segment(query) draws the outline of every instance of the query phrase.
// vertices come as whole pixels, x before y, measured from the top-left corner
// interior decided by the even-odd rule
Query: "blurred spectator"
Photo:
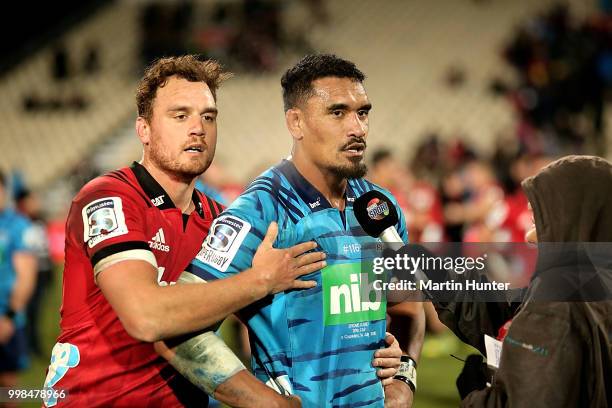
[[[55,46],[52,52],[51,77],[56,81],[63,81],[69,78],[70,74],[69,59],[69,55],[68,50],[63,43],[58,42]]]
[[[94,42],[90,42],[87,46],[85,51],[85,55],[83,60],[83,64],[82,68],[84,73],[90,75],[97,73],[101,69],[100,52],[100,48],[98,43]]]
[[[142,45],[141,52],[143,65],[148,65],[154,60],[164,56],[185,54],[188,50],[187,45],[191,43],[189,38],[193,5],[192,1],[184,0],[176,2],[165,2],[159,1],[148,3],[143,9],[141,18],[142,40]]]
[[[310,11],[311,17],[313,23],[326,24],[330,21],[330,14],[327,7],[327,2],[324,0],[304,0],[304,2]]]
[[[254,71],[271,71],[276,67],[277,61],[277,53],[281,44],[281,2],[273,0],[243,0],[243,18],[240,30],[232,51],[241,61],[242,65]]]
[[[65,237],[65,225],[67,214],[65,214],[61,217],[52,219],[48,222],[47,232],[50,258],[53,264],[56,265],[62,264],[64,261]]]
[[[45,112],[53,112],[70,110],[75,111],[81,111],[87,108],[90,102],[88,98],[78,92],[62,96],[54,94],[47,97],[42,97],[35,91],[34,91],[24,96],[22,104],[23,110],[28,113]]]
[[[498,135],[495,141],[495,148],[490,160],[497,178],[500,184],[506,192],[513,192],[517,186],[511,174],[511,166],[516,157],[521,154],[520,149],[520,145],[514,134],[509,133],[503,133]]]
[[[402,166],[389,150],[382,149],[374,152],[372,156],[371,164],[368,175],[368,179],[391,192],[396,198],[406,217],[409,238],[411,242],[439,242],[444,240],[443,227],[443,218],[440,200],[436,189],[428,182],[415,179],[406,168]]]
[[[25,310],[35,286],[36,278],[36,259],[33,253],[31,226],[27,219],[6,207],[7,197],[9,193],[6,187],[6,179],[0,173],[0,387],[16,388],[17,384],[17,373],[28,365],[27,344],[25,329]]]
[[[441,198],[444,208],[461,205],[461,204],[466,197],[466,190],[458,170],[448,170],[442,177],[440,185],[441,185]],[[445,236],[452,242],[461,242],[463,237],[464,220],[458,217],[455,219],[445,217],[444,221],[445,229]]]
[[[199,179],[195,186],[206,194],[211,193],[210,197],[226,206],[232,203],[244,190],[244,186],[229,175],[223,165],[218,161],[211,164],[207,170]]]
[[[506,59],[516,70],[520,78],[520,83],[511,93],[511,99],[520,116],[519,135],[523,144],[533,153],[559,154],[565,151],[577,152],[587,148],[586,142],[591,141],[596,154],[603,154],[605,149],[603,112],[605,91],[609,89],[612,77],[608,68],[612,47],[612,27],[609,23],[610,16],[596,16],[578,24],[574,22],[567,4],[556,4],[544,13],[519,26],[504,52]],[[588,119],[586,128],[582,119]]]
[[[530,212],[527,207],[528,201],[526,196],[520,184],[523,180],[534,175],[541,169],[553,160],[544,156],[523,154],[518,156],[510,165],[510,170],[513,189],[508,192],[505,201],[505,205],[507,209],[505,212],[506,216],[502,221],[501,227],[506,228],[509,232],[512,242],[523,242],[526,233],[533,223]]]
[[[270,72],[277,68],[281,52],[301,54],[312,53],[315,49],[308,40],[308,34],[314,26],[329,23],[329,14],[325,2],[320,0],[302,0],[308,12],[307,17],[297,22],[283,19],[288,4],[279,0],[239,0],[230,2],[195,2],[189,1],[169,2],[157,1],[149,2],[143,7],[140,22],[142,37],[141,55],[144,66],[160,56],[181,54],[187,51],[201,53],[203,57],[220,60],[234,71],[261,72]]]
[[[196,180],[195,188],[199,191],[205,194],[207,197],[211,198],[224,206],[228,206],[228,203],[224,196],[215,188],[206,183],[200,178]]]
[[[448,88],[455,90],[462,87],[466,83],[467,79],[467,74],[465,69],[461,65],[457,64],[454,64],[448,67],[444,75],[444,80]]]
[[[31,244],[37,258],[37,262],[38,270],[36,284],[32,297],[27,307],[27,318],[26,331],[30,350],[37,356],[42,357],[42,348],[40,342],[41,336],[39,330],[39,317],[41,313],[42,300],[52,281],[52,263],[50,258],[46,223],[42,216],[42,208],[40,199],[36,193],[28,190],[23,190],[16,196],[16,207],[19,213],[29,219],[32,224],[31,231]]]
[[[453,226],[464,226],[468,228],[463,234],[463,240],[470,242],[498,242],[493,239],[492,233],[498,221],[491,210],[503,200],[503,191],[499,186],[491,167],[485,162],[481,160],[473,160],[462,167],[460,173],[454,172],[448,174],[443,183],[448,198],[444,208],[444,216],[447,223]]]
[[[510,240],[505,232],[498,229],[501,221],[500,208],[503,204],[504,194],[493,172],[492,168],[486,161],[476,160],[469,163],[464,167],[463,174],[468,196],[468,200],[459,206],[448,206],[445,210],[445,216],[453,221],[458,219],[470,225],[464,233],[464,242],[506,242]]]
[[[91,180],[95,178],[101,174],[99,170],[94,166],[89,158],[85,158],[76,164],[70,178],[74,190],[77,191],[84,185]]]
[[[405,199],[403,192],[407,187],[402,186],[403,183],[411,183],[410,177],[407,172],[388,149],[380,149],[374,151],[371,156],[371,163],[368,172],[367,178],[374,183],[390,191],[395,195],[398,189],[403,187],[402,191],[396,197],[400,202],[400,206],[405,207]]]
[[[475,149],[459,137],[446,140],[433,135],[425,139],[417,148],[409,168],[434,182],[427,182],[406,172],[399,184],[396,177],[389,177],[391,173],[400,174],[389,164],[395,161],[389,151],[374,152],[370,175],[371,179],[392,191],[405,211],[412,242],[434,242],[439,241],[462,242],[523,242],[526,229],[531,224],[526,198],[520,186],[522,180],[534,174],[552,159],[547,156],[530,153],[507,135],[501,134],[491,156],[477,156]],[[431,234],[421,226],[428,225],[421,220],[433,224],[435,233]]]
[[[427,180],[433,183],[436,183],[443,171],[441,145],[437,133],[430,133],[424,137],[422,142],[418,145],[414,154],[410,159],[410,169],[413,175],[422,180]]]
[[[237,37],[239,28],[236,22],[240,13],[237,4],[229,3],[215,3],[209,13],[209,18],[203,18],[199,21],[195,22],[195,26],[202,25],[196,28],[195,39],[196,45],[207,58],[211,58],[222,61],[226,64],[232,65],[230,52],[233,44]]]

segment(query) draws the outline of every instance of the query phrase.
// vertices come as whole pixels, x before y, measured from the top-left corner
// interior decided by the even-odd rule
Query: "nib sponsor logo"
[[[325,325],[349,324],[382,320],[386,319],[386,300],[382,291],[376,291],[371,282],[376,279],[375,274],[370,272],[362,273],[360,263],[346,263],[327,266],[321,270],[322,282],[324,321]]]
[[[148,243],[151,249],[155,249],[164,252],[169,252],[170,249],[168,245],[165,244],[165,238],[164,233],[162,228],[161,227]]]

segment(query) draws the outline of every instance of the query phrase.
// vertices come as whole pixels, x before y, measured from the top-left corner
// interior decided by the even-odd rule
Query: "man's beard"
[[[367,173],[367,165],[361,161],[356,163],[352,163],[348,165],[334,165],[329,168],[331,172],[340,178],[348,179],[359,178],[364,177]]]
[[[354,161],[349,159],[349,164],[341,164],[335,163],[330,166],[329,170],[334,174],[340,178],[348,179],[361,178],[365,176],[367,172],[367,167],[363,159]],[[367,145],[365,139],[360,137],[353,138],[340,148],[340,154],[344,151],[355,146],[356,144],[363,145],[361,146],[364,152]],[[342,162],[343,161],[340,157],[338,161]]]
[[[209,160],[203,161],[205,162],[192,160],[183,164],[177,159],[173,159],[163,150],[156,147],[153,147],[150,152],[151,161],[159,168],[165,172],[172,175],[178,179],[185,182],[190,182],[195,178],[201,175],[211,165]]]

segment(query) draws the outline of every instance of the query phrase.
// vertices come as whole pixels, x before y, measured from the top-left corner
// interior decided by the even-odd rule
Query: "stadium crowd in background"
[[[576,19],[566,4],[557,3],[540,14],[531,18],[519,26],[503,53],[506,59],[516,71],[520,80],[516,86],[510,86],[509,95],[519,116],[518,136],[530,153],[542,153],[556,156],[569,153],[584,152],[586,147],[601,155],[606,155],[604,108],[604,102],[612,84],[612,17],[607,13],[595,14],[582,21]]]
[[[152,2],[144,6],[141,17],[142,40],[141,51],[142,62],[145,66],[155,59],[168,55],[178,55],[196,50],[204,57],[222,61],[234,71],[257,73],[272,72],[278,68],[281,52],[290,50],[299,54],[311,53],[315,50],[306,40],[306,31],[317,25],[326,23],[328,19],[325,2],[320,0],[302,0],[308,11],[307,21],[302,22],[303,26],[288,27],[283,13],[287,5],[281,1],[241,0],[232,2],[212,2],[205,4],[189,1],[174,3]]]

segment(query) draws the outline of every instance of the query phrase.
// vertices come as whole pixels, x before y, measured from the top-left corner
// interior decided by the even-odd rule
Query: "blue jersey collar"
[[[306,179],[299,172],[292,161],[283,159],[282,162],[275,167],[289,182],[303,201],[307,203],[312,212],[333,208],[323,194]],[[352,183],[352,179],[349,179],[345,193],[345,208],[352,208],[356,195],[353,189]]]

